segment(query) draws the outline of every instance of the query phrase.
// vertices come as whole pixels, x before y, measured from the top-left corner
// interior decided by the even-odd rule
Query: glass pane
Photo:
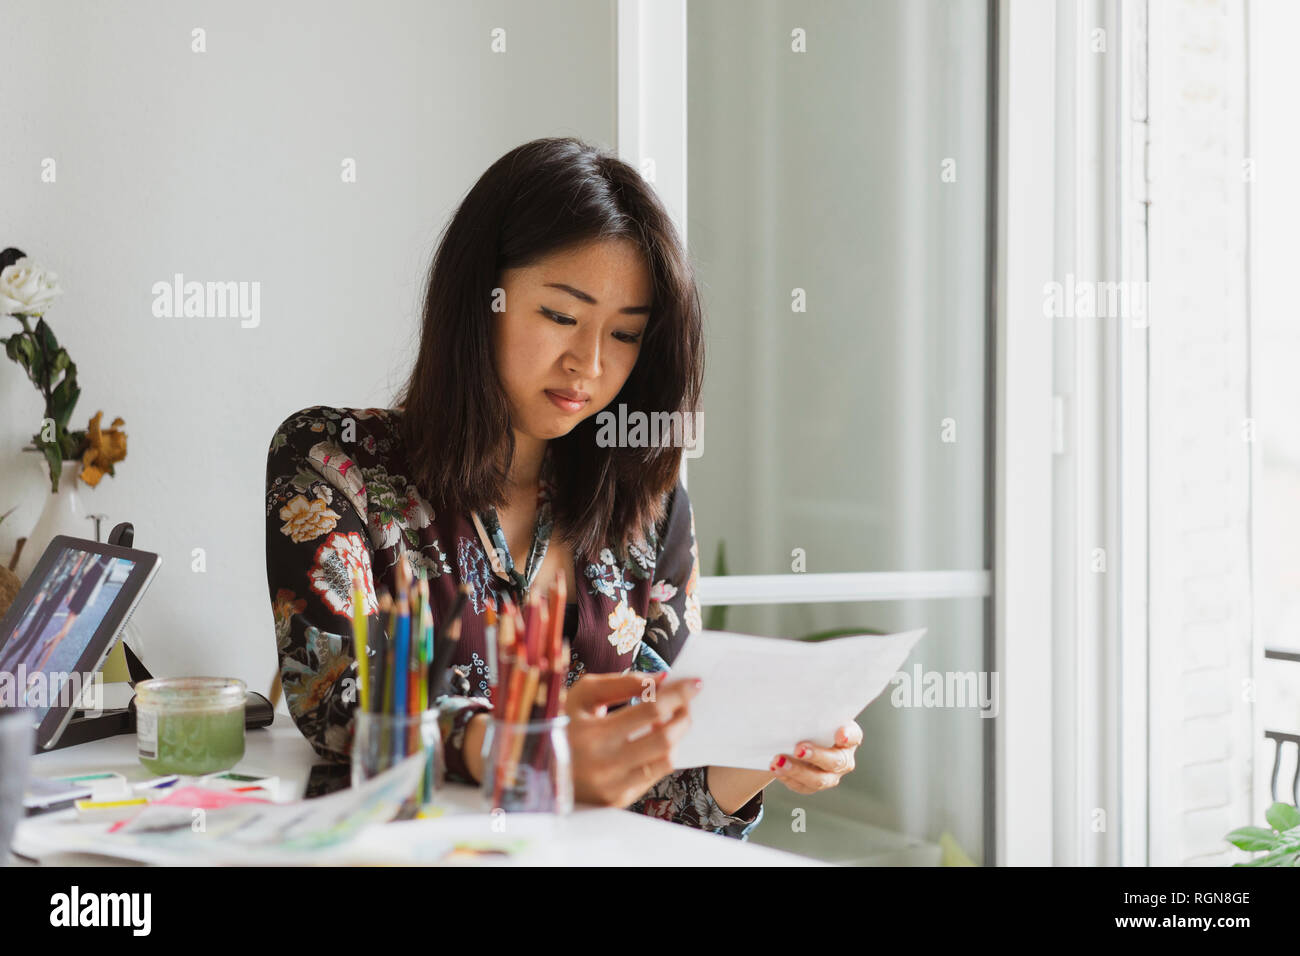
[[[901,0],[867,3],[723,0],[688,4],[688,240],[702,281],[708,346],[703,456],[688,463],[689,487],[696,509],[704,574],[712,573],[718,545],[725,540],[731,574],[789,572],[795,548],[803,549],[808,572],[975,569],[984,567],[987,18],[985,3]],[[805,31],[807,52],[794,52],[792,31]]]
[[[984,862],[985,736],[1001,706],[1001,682],[983,669],[984,598],[901,602],[731,607],[705,609],[706,626],[769,636],[804,636],[836,627],[890,633],[923,626],[928,629],[893,682],[858,718],[865,740],[856,753],[856,767],[837,788],[803,796],[774,781],[766,790],[764,819],[751,835],[751,841],[823,860],[862,865],[939,865],[945,845],[979,865]],[[793,825],[802,817],[804,829]]]

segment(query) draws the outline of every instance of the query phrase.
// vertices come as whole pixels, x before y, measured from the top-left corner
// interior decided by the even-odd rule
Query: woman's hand
[[[627,807],[642,795],[657,781],[674,770],[673,751],[690,724],[688,703],[699,690],[695,680],[664,681],[665,671],[658,674],[636,673],[625,675],[585,674],[569,688],[566,699],[575,799],[583,803]],[[642,701],[609,714],[608,706],[626,702],[635,697]]]
[[[855,768],[854,752],[863,740],[861,728],[854,722],[837,729],[834,748],[819,747],[806,740],[795,746],[793,754],[782,754],[773,760],[770,768],[781,782],[797,793],[807,794],[837,786],[843,776]]]

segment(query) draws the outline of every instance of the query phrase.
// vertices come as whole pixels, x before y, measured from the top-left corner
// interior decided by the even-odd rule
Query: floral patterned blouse
[[[429,580],[436,632],[462,581],[470,586],[456,658],[460,686],[436,701],[449,779],[472,783],[462,750],[469,719],[492,708],[485,638],[485,602],[504,592],[521,602],[542,563],[551,534],[549,454],[543,460],[534,537],[524,572],[516,570],[494,509],[469,515],[437,514],[412,482],[398,423],[401,410],[315,407],[296,412],[278,427],[270,444],[266,480],[266,556],[282,687],[293,720],[321,757],[341,762],[349,759],[356,703],[352,616],[352,570],[361,569],[369,613],[376,613],[378,588],[395,593],[395,564],[403,554],[414,572],[424,568]],[[647,547],[630,546],[622,557],[606,546],[595,561],[575,560],[576,601],[566,606],[564,631],[571,648],[570,685],[583,674],[666,671],[688,636],[703,630],[697,588],[699,566],[693,512],[680,481],[670,496],[665,519],[642,536]],[[763,791],[732,815],[722,811],[705,785],[705,767],[679,769],[655,783],[629,810],[745,840],[763,816]]]

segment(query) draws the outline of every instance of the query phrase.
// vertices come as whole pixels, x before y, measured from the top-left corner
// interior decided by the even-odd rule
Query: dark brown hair
[[[655,193],[632,166],[574,137],[537,139],[517,147],[494,162],[467,194],[440,237],[429,274],[418,357],[397,404],[404,409],[400,426],[418,487],[435,508],[461,513],[504,504],[514,441],[506,395],[496,373],[492,354],[493,290],[501,286],[502,270],[528,266],[549,254],[591,240],[628,239],[642,249],[652,280],[652,307],[634,369],[608,409],[625,402],[629,413],[697,413],[703,375],[702,312],[692,267],[670,217]],[[676,485],[683,449],[675,444],[636,448],[602,447],[596,443],[597,415],[590,415],[567,434],[550,442],[555,468],[554,533],[567,541],[581,560],[610,543],[621,549],[663,518],[663,496]]]

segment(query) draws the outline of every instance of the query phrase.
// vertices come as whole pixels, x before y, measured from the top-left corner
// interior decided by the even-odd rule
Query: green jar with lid
[[[245,708],[246,686],[242,680],[230,678],[189,677],[145,680],[137,684],[135,697],[138,753],[141,763],[153,773],[199,775],[228,770],[242,760],[245,749]]]

